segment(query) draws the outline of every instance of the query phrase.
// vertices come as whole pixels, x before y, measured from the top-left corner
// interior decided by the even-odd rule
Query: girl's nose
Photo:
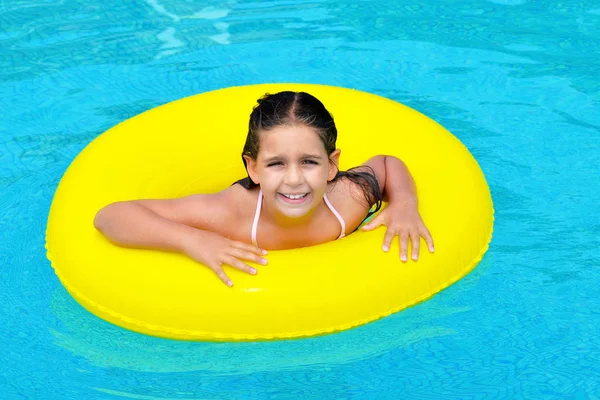
[[[302,183],[303,175],[302,177],[302,172],[300,168],[295,166],[289,166],[286,171],[286,173],[284,179],[285,183],[291,186],[294,186],[299,184]]]

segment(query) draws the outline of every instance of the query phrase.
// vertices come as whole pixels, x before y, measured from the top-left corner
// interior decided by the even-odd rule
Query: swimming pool
[[[1,351],[0,390],[3,399],[151,399],[434,398],[599,398],[600,260],[597,250],[600,244],[600,148],[600,5],[596,1],[468,0],[416,1],[279,1],[273,2],[215,1],[208,7],[181,0],[150,0],[114,5],[103,1],[0,1],[0,274]],[[264,82],[308,82],[350,87],[382,95],[411,106],[438,121],[463,141],[481,165],[492,191],[496,213],[494,237],[483,261],[470,275],[427,302],[374,323],[334,335],[301,340],[254,343],[200,343],[172,341],[143,336],[110,325],[82,309],[62,287],[45,257],[44,237],[47,214],[58,182],[71,161],[91,140],[116,123],[148,109],[182,97],[223,87]]]

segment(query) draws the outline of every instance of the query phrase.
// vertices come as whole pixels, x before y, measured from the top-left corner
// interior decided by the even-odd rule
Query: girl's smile
[[[294,194],[294,195],[290,194],[278,193],[279,197],[280,195],[282,199],[285,203],[292,204],[302,204],[307,200],[308,196],[311,193],[298,194]]]

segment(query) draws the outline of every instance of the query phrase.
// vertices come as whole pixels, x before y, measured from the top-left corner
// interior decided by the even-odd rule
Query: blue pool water
[[[0,0],[0,399],[420,399],[517,398],[600,399],[600,217],[600,5],[599,1],[511,0],[324,1],[211,1],[210,6],[184,0],[120,2],[64,0]],[[93,139],[113,125],[150,108],[190,95],[222,87],[267,82],[308,82],[350,87],[386,96],[421,111],[449,129],[470,149],[486,174],[496,209],[495,233],[487,255],[470,275],[425,303],[379,321],[340,334],[301,340],[254,343],[201,343],[173,341],[144,336],[112,326],[83,310],[62,287],[45,257],[44,240],[46,218],[58,181],[76,155]]]

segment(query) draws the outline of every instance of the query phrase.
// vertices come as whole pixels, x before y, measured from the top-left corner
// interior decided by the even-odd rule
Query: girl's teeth
[[[290,199],[298,199],[302,198],[306,196],[306,194],[300,195],[288,195],[282,194],[286,197]]]

